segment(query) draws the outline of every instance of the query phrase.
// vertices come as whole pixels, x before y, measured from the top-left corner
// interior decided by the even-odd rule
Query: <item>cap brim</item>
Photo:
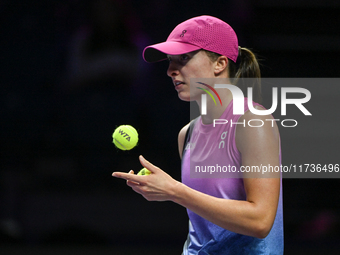
[[[167,59],[167,54],[170,55],[178,55],[183,54],[201,49],[201,47],[186,43],[173,41],[169,41],[161,43],[152,45],[145,48],[143,52],[143,59],[147,62],[156,62]]]

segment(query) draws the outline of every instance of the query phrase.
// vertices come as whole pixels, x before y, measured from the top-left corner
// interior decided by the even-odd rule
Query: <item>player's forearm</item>
[[[253,202],[247,201],[232,200],[213,197],[190,188],[181,183],[176,188],[176,193],[172,201],[173,201],[183,206],[211,222],[221,227],[236,233],[252,236],[260,238],[264,238],[269,232],[273,223],[273,218],[272,213],[266,213],[264,208]]]

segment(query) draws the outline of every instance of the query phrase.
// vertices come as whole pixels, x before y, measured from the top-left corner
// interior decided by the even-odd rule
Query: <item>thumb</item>
[[[148,161],[141,155],[139,157],[140,162],[142,165],[144,167],[150,171],[154,173],[157,172],[158,168]]]

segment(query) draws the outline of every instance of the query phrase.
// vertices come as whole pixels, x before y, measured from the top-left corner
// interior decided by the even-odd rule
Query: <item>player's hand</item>
[[[142,165],[150,171],[151,171],[151,174],[145,176],[135,175],[133,169],[128,173],[119,172],[115,172],[111,175],[118,178],[126,179],[127,185],[131,187],[134,191],[140,194],[149,201],[160,201],[173,200],[175,196],[176,192],[176,186],[180,183],[174,179],[158,167],[155,166],[144,158],[143,156],[140,156],[139,159]]]

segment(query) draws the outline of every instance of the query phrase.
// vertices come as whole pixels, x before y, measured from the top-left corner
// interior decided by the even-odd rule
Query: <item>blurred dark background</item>
[[[125,185],[124,181],[110,177],[113,171],[140,170],[138,155],[143,154],[146,158],[180,181],[180,162],[177,150],[177,136],[179,131],[189,120],[189,104],[179,100],[166,73],[167,63],[145,64],[141,56],[144,46],[165,40],[175,25],[191,17],[204,14],[216,16],[228,22],[237,32],[240,46],[251,48],[261,57],[263,77],[311,77],[332,78],[339,77],[340,41],[340,2],[329,0],[318,1],[288,0],[283,1],[255,0],[194,1],[164,0],[98,0],[38,1],[3,0],[0,4],[0,57],[1,61],[0,126],[0,254],[139,254],[180,254],[187,234],[187,218],[185,209],[171,202],[148,202]],[[285,254],[337,254],[339,247],[339,179],[284,179]],[[339,91],[336,86],[326,93],[321,87],[312,91],[312,101],[309,106],[317,116],[323,116],[328,129],[309,121],[305,129],[288,130],[280,126],[284,166],[293,163],[340,163],[336,154],[339,150],[338,115],[326,115],[320,110],[321,105],[328,103],[332,111],[337,112]],[[138,130],[140,137],[139,145],[131,151],[118,151],[112,143],[111,134],[120,124],[131,124]]]

